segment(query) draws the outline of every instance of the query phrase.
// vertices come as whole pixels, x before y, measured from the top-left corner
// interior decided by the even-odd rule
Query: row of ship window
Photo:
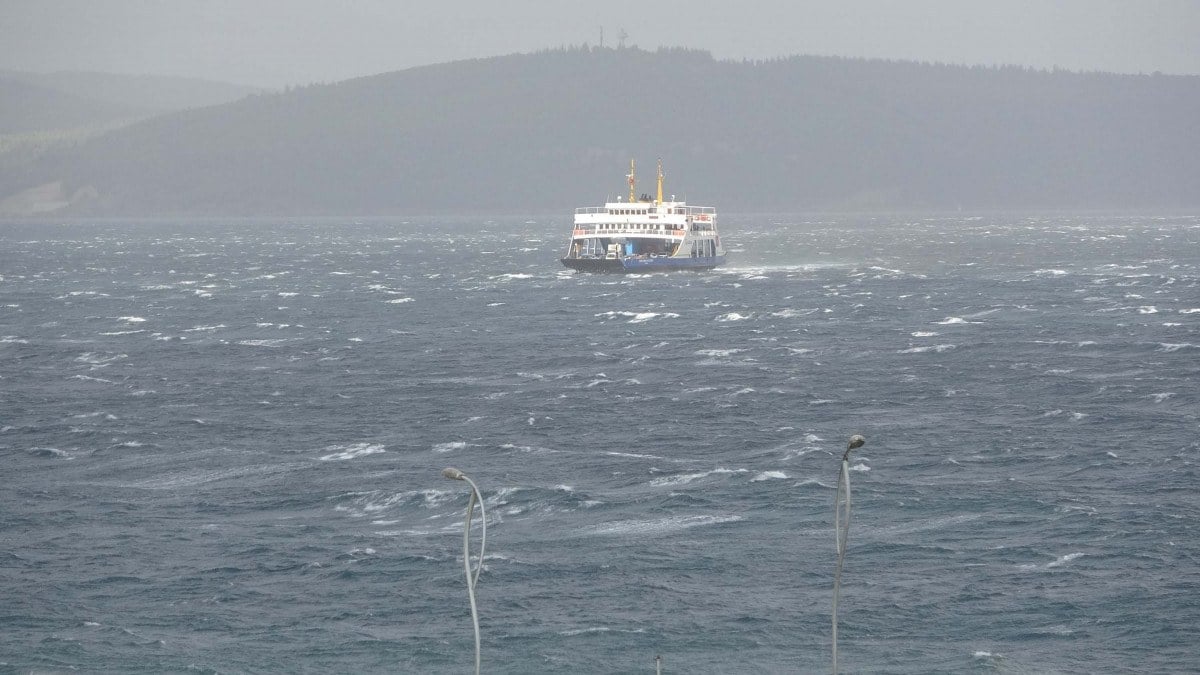
[[[663,223],[657,224],[600,224],[595,227],[601,230],[628,230],[632,229],[643,230],[680,229],[685,229],[682,224],[672,224],[670,225]]]

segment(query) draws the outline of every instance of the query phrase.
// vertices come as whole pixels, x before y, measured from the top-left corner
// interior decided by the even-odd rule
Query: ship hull
[[[563,266],[582,272],[599,273],[639,273],[680,270],[691,270],[695,271],[710,270],[724,263],[725,256],[713,257],[669,257],[647,258],[561,258]]]

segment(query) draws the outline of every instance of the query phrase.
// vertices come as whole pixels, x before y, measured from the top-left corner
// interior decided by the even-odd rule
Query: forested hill
[[[156,113],[221,104],[236,100],[251,94],[262,92],[263,88],[194,78],[146,75],[130,75],[98,72],[64,71],[41,73],[0,70],[0,82],[17,82],[86,99],[94,102],[127,108],[147,113]],[[52,128],[46,124],[40,128]]]
[[[622,194],[629,158],[639,158],[641,191],[652,191],[654,159],[663,158],[669,194],[729,211],[982,208],[1160,208],[1200,206],[1200,77],[1054,72],[801,56],[765,62],[720,62],[698,51],[577,48],[458,62],[250,97],[232,103],[156,117],[0,174],[0,197],[61,180],[64,194],[82,195],[64,210],[85,215],[256,214],[377,214],[423,212],[554,212]]]

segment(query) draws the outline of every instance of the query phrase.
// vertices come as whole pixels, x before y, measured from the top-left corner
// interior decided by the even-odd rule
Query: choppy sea
[[[652,673],[659,654],[664,673],[828,672],[834,555],[833,506],[841,455],[852,432],[868,437],[850,464],[854,508],[840,601],[839,666],[848,673],[1185,673],[1200,667],[1200,217],[1054,215],[924,217],[723,216],[730,264],[713,272],[591,277],[560,268],[569,222],[566,218],[0,223],[0,672],[341,672],[466,673],[473,669],[473,635],[460,551],[467,485],[440,477],[452,465],[476,480],[486,500],[489,542],[478,589],[484,672]]]

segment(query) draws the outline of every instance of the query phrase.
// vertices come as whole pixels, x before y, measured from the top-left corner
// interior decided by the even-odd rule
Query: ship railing
[[[682,236],[685,231],[691,228],[685,223],[664,223],[653,224],[656,226],[645,229],[631,227],[629,224],[618,224],[613,228],[602,228],[602,224],[575,224],[572,232],[572,236],[627,236],[650,235],[667,235]]]

